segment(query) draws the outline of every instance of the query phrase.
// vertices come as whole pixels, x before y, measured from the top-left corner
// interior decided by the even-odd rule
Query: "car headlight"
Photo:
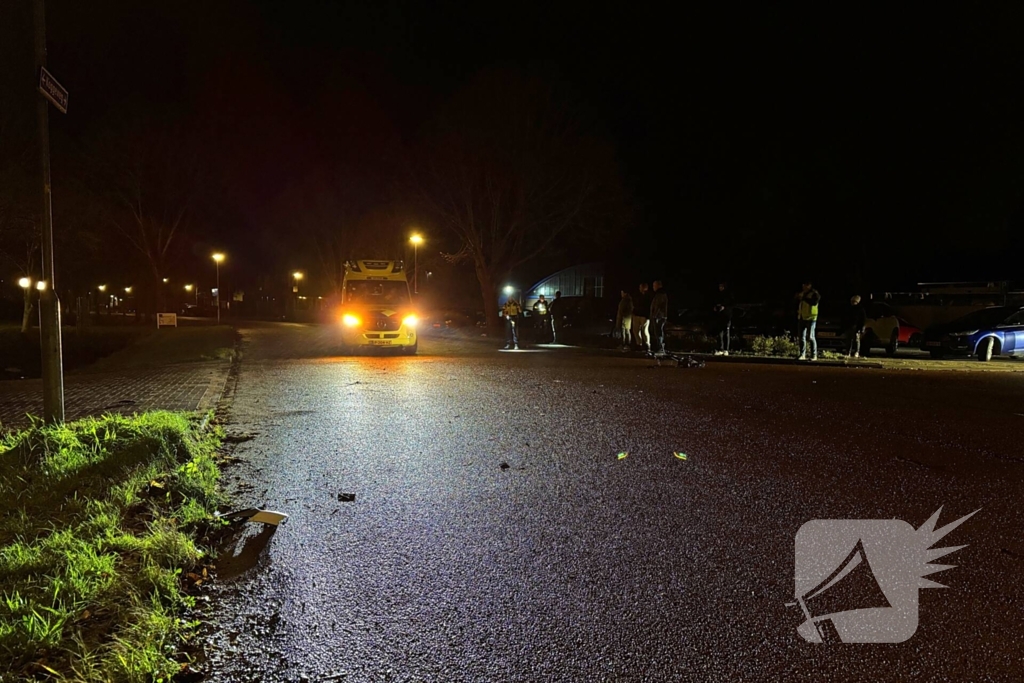
[[[971,331],[962,331],[953,333],[949,336],[956,337],[968,337],[978,333],[979,330],[975,330]]]
[[[357,316],[350,314],[344,314],[342,318],[343,324],[348,327],[353,327],[357,326],[361,324],[361,320]]]
[[[418,320],[417,315],[411,314],[404,317],[402,321],[402,325],[409,327],[416,327]]]

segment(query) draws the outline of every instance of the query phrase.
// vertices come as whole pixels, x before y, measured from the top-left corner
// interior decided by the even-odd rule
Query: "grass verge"
[[[221,434],[200,430],[198,418],[183,413],[155,412],[132,416],[109,415],[57,426],[34,426],[0,439],[0,680],[168,681],[183,668],[179,646],[190,638],[198,624],[181,617],[195,602],[185,589],[205,554],[198,540],[215,521],[213,515],[220,498],[218,487],[219,470],[214,457]]]
[[[235,330],[227,325],[212,326],[203,326],[154,329],[148,333],[135,338],[133,342],[121,350],[101,359],[91,366],[90,371],[137,369],[187,362],[223,359],[229,360],[234,356]]]
[[[138,339],[153,332],[147,328],[143,330],[137,327],[98,327],[83,329],[64,327],[62,333],[63,366],[66,371],[73,370],[90,365],[99,359],[123,349]],[[33,327],[27,334],[22,334],[17,326],[0,326],[0,379],[35,378],[41,376],[39,330]]]

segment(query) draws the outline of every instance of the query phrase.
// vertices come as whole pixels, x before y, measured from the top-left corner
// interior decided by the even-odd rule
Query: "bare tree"
[[[180,247],[193,219],[197,202],[204,180],[196,142],[184,128],[158,124],[151,126],[134,126],[122,131],[112,131],[95,146],[94,157],[98,193],[105,220],[144,258],[144,266],[151,280],[155,308],[159,310],[164,306],[162,279],[180,255]]]
[[[457,239],[460,247],[446,257],[453,263],[467,262],[473,265],[483,301],[484,310],[492,327],[498,326],[498,287],[516,268],[538,258],[563,239],[586,232],[597,232],[621,217],[618,208],[617,174],[611,149],[594,130],[594,126],[546,84],[510,71],[482,73],[444,109],[422,154],[416,181],[437,221]]]
[[[279,198],[280,210],[286,214],[289,233],[304,241],[308,249],[314,252],[327,283],[334,292],[340,292],[344,275],[344,262],[359,258],[390,258],[394,256],[400,225],[385,203],[354,170],[339,166],[332,174],[316,173],[302,179]]]
[[[32,203],[38,199],[39,193],[32,191],[31,182],[32,175],[29,162],[32,137],[20,135],[15,132],[16,122],[10,111],[3,109],[0,113],[0,263],[5,263],[14,268],[18,276],[36,279],[39,267],[40,232],[38,228],[38,208]],[[32,288],[25,288],[21,329],[22,333],[28,332],[33,306],[34,296]]]

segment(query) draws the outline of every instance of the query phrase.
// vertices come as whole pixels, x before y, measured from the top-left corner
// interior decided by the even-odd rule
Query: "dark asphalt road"
[[[256,437],[237,445],[229,480],[241,483],[240,507],[256,504],[291,513],[274,535],[247,536],[250,551],[266,544],[253,567],[233,579],[241,561],[222,563],[212,602],[207,666],[211,680],[486,681],[997,681],[1024,680],[1023,479],[1024,377],[1016,374],[907,373],[878,370],[712,364],[703,369],[653,367],[650,361],[568,349],[503,354],[477,342],[422,342],[420,357],[334,358],[323,328],[281,325],[244,329],[244,356],[231,410],[231,432]],[[813,645],[798,637],[801,611],[784,605],[794,599],[794,536],[811,519],[902,519],[917,527],[942,505],[941,524],[982,508],[939,545],[968,545],[943,561],[958,567],[929,577],[950,587],[920,591],[920,629],[906,643]],[[356,493],[355,502],[338,502],[339,491]]]

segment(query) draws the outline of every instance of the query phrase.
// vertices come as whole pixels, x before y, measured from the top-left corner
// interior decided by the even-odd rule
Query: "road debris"
[[[688,458],[687,454],[680,452],[673,452],[674,457],[681,460],[687,460]]]
[[[354,502],[356,498],[356,493],[350,493],[340,492],[337,496],[337,500],[341,502]]]
[[[231,521],[242,519],[248,522],[269,524],[276,526],[283,522],[288,518],[288,514],[275,511],[252,508],[241,510],[224,514],[216,513],[217,517]]]
[[[622,451],[624,452],[619,452],[617,455],[617,459],[620,460],[624,459],[629,456],[629,452],[627,451]]]

